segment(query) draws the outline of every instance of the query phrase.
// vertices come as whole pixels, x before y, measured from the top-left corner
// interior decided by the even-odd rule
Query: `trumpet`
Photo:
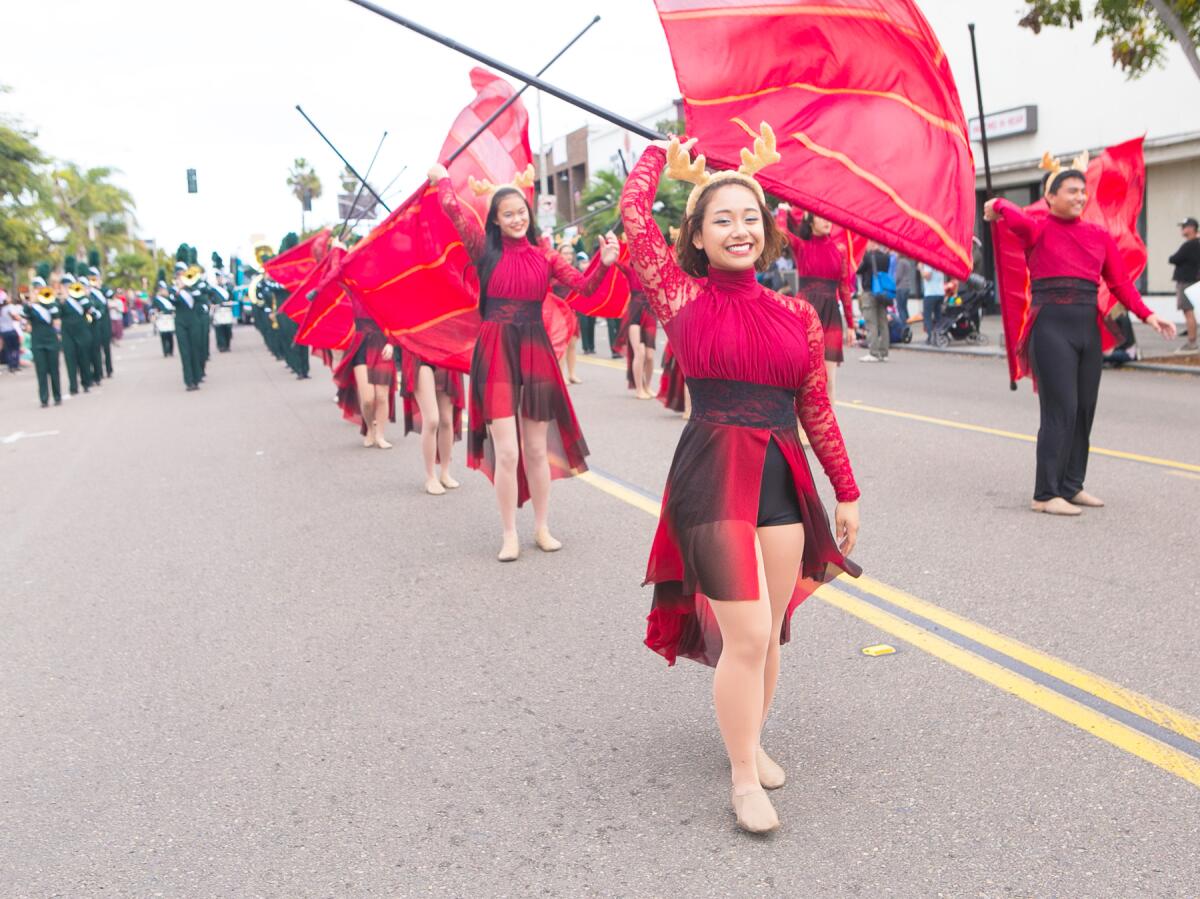
[[[46,305],[52,304],[55,299],[55,293],[52,287],[41,287],[36,290],[35,295],[37,302]]]
[[[73,282],[68,285],[67,290],[68,295],[74,299],[81,299],[87,296],[89,292],[88,285],[83,282]]]
[[[273,248],[269,245],[263,244],[255,245],[254,255],[261,268],[270,259],[275,255]]]
[[[196,285],[202,277],[203,271],[200,266],[193,264],[188,267],[181,277],[183,287],[190,288]]]

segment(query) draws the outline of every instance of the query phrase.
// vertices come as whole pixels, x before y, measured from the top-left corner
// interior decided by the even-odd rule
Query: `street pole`
[[[390,213],[390,208],[384,203],[382,199],[341,153],[337,148],[308,115],[304,111],[298,103],[296,109],[339,158],[350,172],[363,183],[381,206]]]

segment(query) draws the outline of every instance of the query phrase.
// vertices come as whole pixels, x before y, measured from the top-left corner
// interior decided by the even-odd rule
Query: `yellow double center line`
[[[879,581],[865,576],[856,579],[842,578],[817,590],[813,596],[1046,712],[1200,787],[1200,720]],[[654,495],[616,477],[594,470],[579,475],[582,481],[646,513],[658,516],[661,503]]]

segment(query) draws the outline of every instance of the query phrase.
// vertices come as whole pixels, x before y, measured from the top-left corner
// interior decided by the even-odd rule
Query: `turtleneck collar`
[[[753,267],[744,270],[736,271],[725,270],[710,267],[708,274],[708,283],[710,287],[725,293],[748,296],[759,292],[761,288],[756,279],[756,273]]]
[[[515,238],[502,234],[502,245],[504,250],[517,250],[523,247],[527,249],[532,247],[527,238],[528,237],[524,235],[519,238]]]

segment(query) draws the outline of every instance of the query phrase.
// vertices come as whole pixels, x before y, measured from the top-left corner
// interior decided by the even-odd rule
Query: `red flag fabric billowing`
[[[1090,163],[1086,172],[1088,199],[1082,218],[1106,229],[1114,239],[1132,280],[1136,280],[1145,269],[1147,262],[1147,247],[1138,232],[1137,223],[1142,209],[1145,187],[1145,171],[1142,136],[1108,148]],[[1099,307],[1102,314],[1108,314],[1115,302],[1106,285],[1101,283],[1099,294]],[[1108,328],[1101,328],[1102,342],[1106,350],[1112,348],[1115,339]]]
[[[685,109],[688,135],[700,138],[698,148],[715,166],[733,168],[765,120],[774,130],[782,160],[755,175],[765,189],[793,203],[961,278],[970,274],[975,202],[975,168],[962,107],[945,53],[913,0],[803,0],[766,4],[758,0],[655,0],[670,48]]]
[[[425,184],[349,253],[341,265],[340,282],[366,307],[387,335],[407,350],[436,365],[466,373],[480,325],[477,274],[457,232],[441,208],[435,186]],[[506,183],[531,163],[532,155],[528,139],[528,113],[518,100],[448,168],[463,211],[473,211],[482,223],[487,213],[486,199],[477,198],[467,186],[468,176],[498,184]],[[471,82],[477,93],[473,101],[457,118],[443,147],[441,158],[447,158],[496,107],[513,94],[511,85],[482,68],[471,71]]]
[[[1089,163],[1086,173],[1088,201],[1081,218],[1106,229],[1116,242],[1131,278],[1136,280],[1146,268],[1147,252],[1137,227],[1144,199],[1145,173],[1143,138],[1139,137],[1108,148]],[[997,274],[997,296],[1000,302],[1011,383],[1032,374],[1028,359],[1017,351],[1027,343],[1024,338],[1028,325],[1031,300],[1029,275],[1024,249],[1002,220],[991,223]],[[1098,294],[1098,310],[1102,349],[1106,351],[1115,346],[1117,338],[1106,324],[1106,317],[1115,303],[1106,284],[1100,283]],[[1049,215],[1046,201],[1039,200],[1023,209],[1028,215]]]
[[[575,311],[584,315],[606,318],[620,318],[624,316],[631,294],[629,283],[623,269],[629,262],[628,246],[621,240],[617,264],[611,266],[595,292],[588,295],[582,295],[573,291],[566,298],[567,304]],[[583,273],[586,280],[600,264],[600,254],[596,252]]]
[[[323,229],[316,234],[286,251],[273,257],[264,264],[264,268],[270,277],[288,289],[294,291],[299,284],[326,254],[331,236],[329,229]]]
[[[296,342],[316,349],[329,350],[344,350],[350,345],[355,332],[351,302],[338,278],[346,252],[341,246],[335,246],[323,260],[311,279],[306,279],[305,290],[310,293],[315,291],[315,296],[309,303],[305,316],[297,331]]]

